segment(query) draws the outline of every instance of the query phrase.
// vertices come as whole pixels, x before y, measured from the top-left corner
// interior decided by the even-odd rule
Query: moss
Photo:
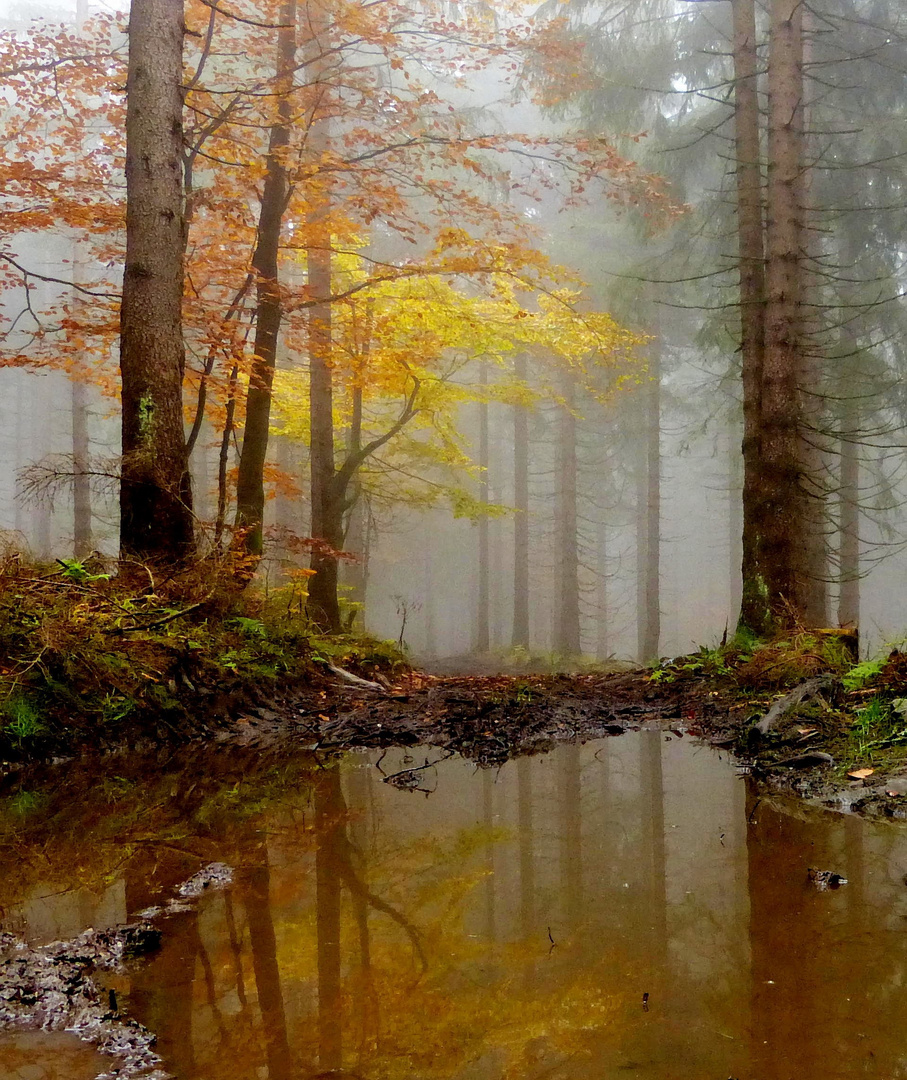
[[[406,666],[406,660],[393,644],[346,636],[333,639],[312,636],[301,607],[279,603],[251,588],[237,590],[228,568],[197,565],[160,583],[151,572],[119,579],[88,563],[28,567],[15,557],[0,563],[0,755],[13,759],[60,751],[75,745],[123,741],[133,734],[148,735],[198,730],[251,700],[324,680],[326,662],[340,665],[372,678],[379,672],[392,675]]]

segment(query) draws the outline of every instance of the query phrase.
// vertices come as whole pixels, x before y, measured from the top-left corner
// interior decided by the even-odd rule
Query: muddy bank
[[[732,751],[741,767],[767,786],[836,809],[907,820],[907,719],[904,732],[892,726],[897,714],[883,697],[898,704],[904,665],[899,655],[879,673],[879,687],[850,688],[841,676],[827,672],[796,683],[756,689],[743,685],[732,674],[702,672],[686,657],[663,677],[648,669],[613,674],[442,677],[418,672],[406,675],[391,688],[355,686],[338,679],[329,687],[291,696],[262,709],[249,709],[217,737],[223,741],[274,746],[286,741],[315,750],[343,750],[358,747],[422,746],[440,748],[486,766],[497,766],[516,756],[545,752],[559,743],[619,736],[625,731],[655,725]],[[873,695],[875,713],[888,717],[888,728],[869,731],[864,716],[869,695]],[[400,785],[418,787],[418,768],[397,778]]]

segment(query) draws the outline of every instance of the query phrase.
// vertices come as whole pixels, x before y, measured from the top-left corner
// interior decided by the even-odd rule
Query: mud
[[[119,1015],[115,991],[105,989],[99,976],[104,972],[125,972],[129,964],[159,948],[162,930],[151,921],[177,912],[190,910],[190,902],[209,889],[222,888],[233,880],[230,868],[219,862],[205,867],[178,888],[169,904],[143,912],[139,921],[104,930],[88,929],[69,941],[58,941],[34,948],[9,933],[0,934],[0,1030],[68,1031],[113,1059],[110,1070],[99,1075],[98,1080],[139,1078],[146,1080],[168,1080],[170,1074],[163,1069],[161,1060],[154,1049],[157,1036],[134,1019]]]

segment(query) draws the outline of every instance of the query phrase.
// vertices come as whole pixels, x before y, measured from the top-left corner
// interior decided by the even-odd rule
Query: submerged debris
[[[807,872],[807,878],[815,887],[819,891],[824,891],[836,889],[848,883],[847,879],[841,875],[835,872],[813,868],[809,868]]]
[[[148,920],[156,916],[189,909],[188,901],[213,888],[223,888],[232,881],[232,869],[223,863],[210,863],[178,887],[169,904],[143,912],[137,922],[102,930],[89,929],[72,939],[33,948],[10,933],[0,933],[0,1028],[21,1028],[71,1032],[117,1061],[115,1067],[99,1076],[98,1080],[107,1080],[140,1077],[144,1080],[169,1080],[170,1074],[163,1070],[160,1058],[154,1051],[156,1036],[141,1024],[118,1014],[115,996],[102,989],[93,977],[95,972],[103,970],[121,971],[125,962],[155,950],[160,945],[161,931]]]

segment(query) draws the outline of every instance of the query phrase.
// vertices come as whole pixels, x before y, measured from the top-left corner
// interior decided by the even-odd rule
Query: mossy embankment
[[[739,637],[718,647],[626,672],[584,670],[571,674],[437,676],[413,671],[393,644],[366,639],[318,637],[304,618],[304,579],[273,590],[237,589],[228,571],[203,566],[165,575],[145,567],[116,576],[91,563],[62,562],[46,567],[27,566],[14,555],[0,561],[0,761],[23,762],[79,752],[216,739],[326,749],[424,744],[443,747],[486,765],[548,749],[557,741],[611,736],[644,724],[661,724],[733,749],[739,761],[776,787],[869,811],[907,817],[907,654],[894,647],[872,660],[857,662],[853,637],[839,631],[798,631],[766,643]]]
[[[276,590],[237,589],[228,568],[198,565],[175,573],[140,566],[126,574],[108,572],[99,562],[60,561],[50,566],[28,566],[15,553],[0,561],[0,761],[32,760],[81,750],[208,737],[229,727],[247,709],[285,700],[301,691],[323,697],[334,681],[325,674],[331,662],[371,679],[388,677],[407,665],[392,644],[352,637],[323,638],[314,633],[304,616],[304,595],[298,582]]]

